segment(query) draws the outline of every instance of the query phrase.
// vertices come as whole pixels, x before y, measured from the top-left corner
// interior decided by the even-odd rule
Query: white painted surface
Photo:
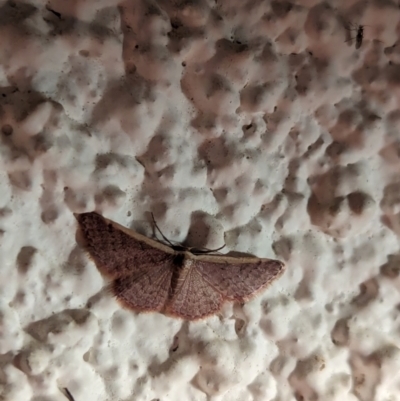
[[[58,388],[67,387],[77,401],[117,400],[152,401],[226,401],[363,400],[390,401],[399,399],[399,352],[400,118],[399,108],[400,64],[398,39],[400,10],[397,3],[338,2],[331,6],[313,1],[299,1],[287,10],[282,2],[234,1],[51,1],[46,4],[32,0],[28,3],[2,1],[0,11],[0,230],[0,399],[7,401],[60,401],[66,399]],[[244,306],[227,306],[222,314],[197,323],[187,323],[157,314],[138,315],[123,309],[102,289],[106,282],[75,242],[76,225],[72,212],[95,211],[150,236],[152,232],[147,212],[152,211],[167,238],[213,249],[226,242],[227,248],[286,261],[286,274],[262,295]],[[357,51],[344,26],[344,19],[365,26],[363,46]]]

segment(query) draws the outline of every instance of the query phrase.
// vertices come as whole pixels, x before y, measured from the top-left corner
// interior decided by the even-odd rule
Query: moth
[[[95,212],[74,215],[78,222],[78,241],[87,251],[101,273],[111,280],[109,288],[122,305],[137,312],[159,312],[169,316],[177,317],[187,320],[196,320],[218,313],[226,301],[234,301],[242,303],[252,298],[280,276],[285,271],[285,264],[277,260],[259,258],[251,256],[239,257],[217,254],[207,254],[207,251],[166,244],[140,234],[102,216]]]
[[[363,40],[364,31],[364,27],[363,25],[359,25],[357,30],[356,39],[356,44],[355,48],[358,49],[361,47]]]
[[[354,37],[347,40],[345,41],[347,42],[356,39],[356,43],[355,48],[358,49],[361,47],[363,41],[364,35],[364,29],[365,25],[357,25],[349,24],[351,28],[347,28],[349,27],[345,28],[350,31],[357,31],[356,36],[354,39]]]

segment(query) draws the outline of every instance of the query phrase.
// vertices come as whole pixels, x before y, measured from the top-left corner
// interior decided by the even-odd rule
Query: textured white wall
[[[400,9],[397,2],[331,2],[299,1],[293,4],[275,1],[143,1],[30,1],[0,1],[0,400],[33,401],[66,400],[59,388],[67,387],[77,401],[119,400],[128,401],[289,401],[398,400],[400,358],[399,317],[400,153],[400,57],[398,40]],[[288,265],[284,276],[265,292],[244,306],[227,304],[221,314],[192,324],[158,314],[136,314],[122,308],[104,288],[107,283],[75,241],[76,223],[73,214],[92,210],[146,235],[152,234],[148,211],[152,211],[165,235],[175,241],[214,248],[226,241],[227,249],[283,260]],[[360,50],[351,39],[357,32],[345,30],[347,23],[366,25]]]

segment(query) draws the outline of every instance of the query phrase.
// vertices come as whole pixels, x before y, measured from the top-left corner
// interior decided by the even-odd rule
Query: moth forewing
[[[113,221],[106,218],[104,218],[107,224],[111,224],[114,228],[123,232],[129,236],[141,242],[148,244],[148,245],[161,250],[164,252],[172,254],[177,253],[171,247],[155,239],[152,239],[145,236],[133,230],[123,226],[118,223]]]

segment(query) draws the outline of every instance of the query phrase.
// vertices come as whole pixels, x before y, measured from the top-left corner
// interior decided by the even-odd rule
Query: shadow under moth
[[[277,260],[259,258],[250,256],[238,257],[220,254],[209,254],[205,251],[173,245],[169,246],[157,240],[151,239],[105,218],[96,212],[75,214],[79,226],[78,240],[88,252],[102,274],[111,279],[110,288],[115,297],[126,307],[138,312],[158,312],[188,320],[197,320],[214,314],[220,311],[225,301],[234,301],[242,303],[249,300],[284,273],[285,264]]]

